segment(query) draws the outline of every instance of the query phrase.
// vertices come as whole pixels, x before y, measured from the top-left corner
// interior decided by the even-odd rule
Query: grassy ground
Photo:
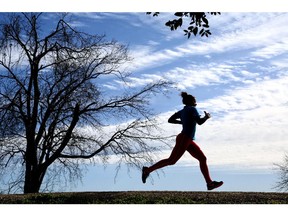
[[[133,191],[129,192],[85,192],[63,193],[48,193],[13,195],[0,195],[0,203],[3,204],[288,204],[288,193],[270,193],[248,192],[192,192],[164,191]]]

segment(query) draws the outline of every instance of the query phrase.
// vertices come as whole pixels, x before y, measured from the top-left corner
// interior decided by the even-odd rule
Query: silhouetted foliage
[[[71,181],[82,177],[83,161],[93,162],[94,157],[105,163],[110,156],[116,156],[118,163],[124,162],[128,165],[141,167],[143,161],[151,161],[151,152],[160,147],[147,145],[154,140],[163,140],[151,131],[158,128],[155,122],[151,119],[152,115],[149,105],[149,99],[151,95],[160,92],[167,87],[167,82],[159,81],[149,84],[140,89],[133,89],[128,86],[108,97],[104,93],[98,80],[102,77],[113,76],[121,82],[125,83],[127,75],[122,71],[121,66],[131,60],[127,52],[127,46],[114,41],[107,41],[103,35],[91,35],[78,31],[70,25],[67,14],[52,14],[59,18],[50,29],[42,24],[42,13],[11,13],[2,15],[0,27],[0,181],[4,181],[8,186],[5,192],[17,192],[22,189],[26,193],[38,193],[45,177],[46,187],[42,186],[42,191],[53,187],[66,178]],[[109,131],[105,133],[104,127],[109,119],[119,122],[126,122],[113,127],[109,126]],[[93,133],[85,129],[90,127]]]
[[[172,20],[170,20],[165,23],[165,25],[171,29],[171,31],[177,30],[180,26],[181,28],[185,19],[188,19],[189,24],[187,28],[184,29],[185,35],[187,35],[188,39],[193,35],[195,36],[200,35],[201,37],[205,36],[207,37],[212,34],[211,33],[209,29],[209,21],[207,17],[207,14],[215,15],[219,15],[222,13],[218,12],[207,12],[209,13],[201,12],[177,12],[173,14],[178,18],[176,18]],[[156,12],[152,13],[153,12],[147,12],[148,15],[153,15],[153,17],[157,16],[161,13],[160,12]]]

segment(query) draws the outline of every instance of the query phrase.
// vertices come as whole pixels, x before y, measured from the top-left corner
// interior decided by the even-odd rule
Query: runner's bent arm
[[[202,125],[205,121],[206,123],[206,119],[207,121],[210,117],[211,119],[211,115],[205,111],[204,110],[205,115],[202,119],[200,116],[196,117],[196,120],[197,124]]]
[[[181,120],[177,120],[180,119],[179,113],[177,113],[179,112],[175,113],[168,119],[168,123],[177,124],[182,124]]]

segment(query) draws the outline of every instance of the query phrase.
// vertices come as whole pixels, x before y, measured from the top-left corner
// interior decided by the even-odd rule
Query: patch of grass
[[[288,193],[269,193],[247,192],[190,192],[168,191],[131,191],[129,192],[96,192],[52,193],[26,194],[16,195],[0,195],[0,203],[3,204],[288,204]]]

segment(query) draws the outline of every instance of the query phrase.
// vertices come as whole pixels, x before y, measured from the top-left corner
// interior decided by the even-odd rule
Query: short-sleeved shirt
[[[195,139],[196,125],[200,118],[200,116],[197,110],[194,106],[186,106],[181,110],[174,114],[176,118],[180,118],[182,123],[182,132],[180,133],[183,133],[188,136],[193,140]]]

